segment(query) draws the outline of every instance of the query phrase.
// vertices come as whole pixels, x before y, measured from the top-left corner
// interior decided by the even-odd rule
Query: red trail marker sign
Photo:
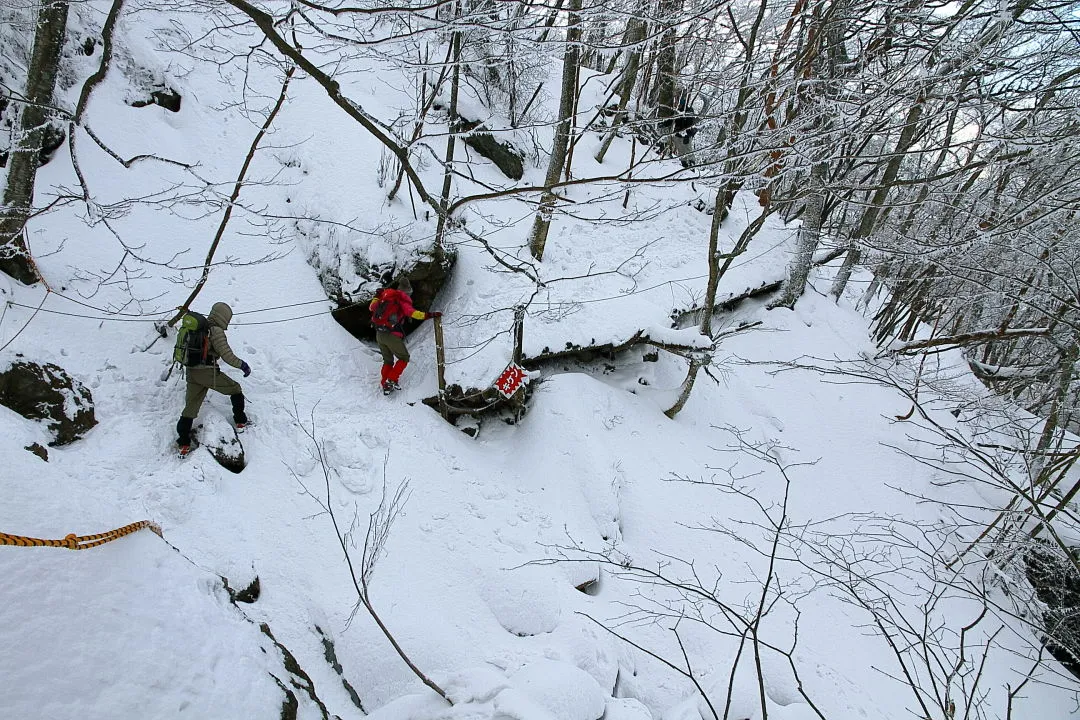
[[[511,362],[495,381],[495,387],[505,398],[509,399],[513,397],[527,380],[528,376],[527,371],[523,368],[515,363]]]

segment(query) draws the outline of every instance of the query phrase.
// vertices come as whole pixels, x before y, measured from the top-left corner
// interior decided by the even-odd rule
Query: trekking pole
[[[445,356],[443,332],[441,318],[436,316],[433,320],[436,351],[438,390],[440,412],[445,419],[448,419],[448,409],[445,397]]]

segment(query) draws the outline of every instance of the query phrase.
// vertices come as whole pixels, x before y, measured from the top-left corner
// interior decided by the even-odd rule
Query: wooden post
[[[521,305],[515,307],[514,336],[513,363],[520,365],[523,359],[523,329],[525,310],[525,306]],[[523,384],[512,400],[516,406],[515,413],[515,422],[520,420],[525,402],[525,385]]]
[[[525,311],[525,306],[515,306],[513,363],[520,365],[523,358],[523,323]]]
[[[446,386],[445,377],[445,356],[443,332],[441,320],[441,316],[433,318],[434,328],[434,333],[436,348],[438,391],[440,411],[444,419],[448,419],[448,410],[445,397],[445,390]]]

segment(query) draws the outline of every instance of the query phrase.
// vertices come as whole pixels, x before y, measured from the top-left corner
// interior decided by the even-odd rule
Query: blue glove
[[[240,368],[245,378],[251,374],[251,368],[246,361],[242,361]]]

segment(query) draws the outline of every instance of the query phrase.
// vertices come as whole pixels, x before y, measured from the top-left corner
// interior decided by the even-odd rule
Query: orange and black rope
[[[58,547],[76,550],[81,550],[96,547],[143,529],[149,529],[159,536],[163,536],[161,529],[157,524],[147,520],[142,520],[107,532],[93,535],[81,536],[70,534],[62,539],[43,539],[9,534],[0,532],[0,545],[27,547]]]

